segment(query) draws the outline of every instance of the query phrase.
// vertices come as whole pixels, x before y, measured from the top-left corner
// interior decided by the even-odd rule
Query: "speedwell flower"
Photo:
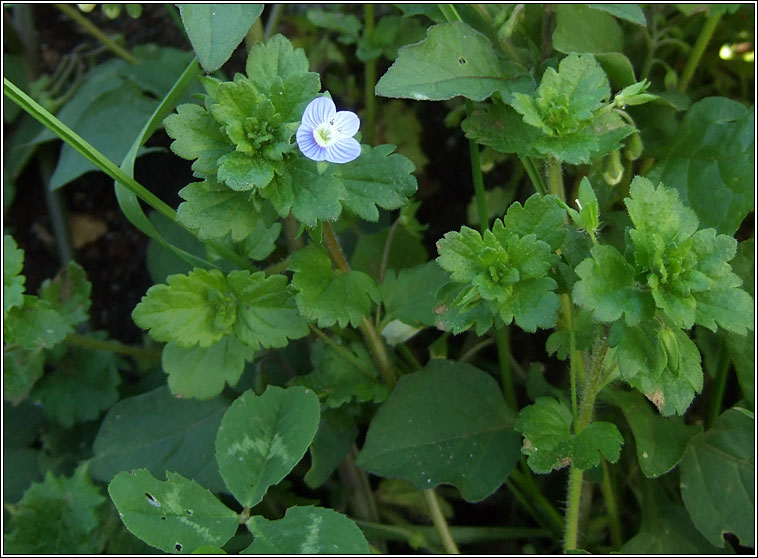
[[[353,137],[359,129],[360,121],[355,113],[348,111],[337,111],[333,101],[327,97],[318,97],[309,103],[304,112],[301,124],[296,133],[296,141],[302,153],[311,160],[318,161],[326,161],[334,163],[347,163],[357,158],[361,153],[360,144]]]

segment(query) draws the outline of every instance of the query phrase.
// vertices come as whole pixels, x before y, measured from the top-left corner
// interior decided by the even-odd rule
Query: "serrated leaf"
[[[633,325],[652,315],[654,308],[653,298],[634,281],[634,267],[612,246],[598,245],[591,249],[592,257],[581,262],[575,270],[580,279],[574,284],[573,297],[575,302],[593,313],[596,319],[608,323],[616,321],[623,316],[627,324]]]
[[[361,402],[372,401],[378,403],[384,401],[390,392],[389,388],[381,382],[370,354],[362,343],[356,342],[344,346],[342,352],[320,340],[312,346],[311,355],[314,371],[309,374],[293,378],[292,385],[301,385],[313,390],[327,407],[338,407],[354,400]]]
[[[57,477],[48,471],[43,482],[34,482],[27,490],[22,498],[11,510],[11,519],[7,527],[8,531],[4,536],[4,552],[19,554],[97,554],[102,552],[106,541],[97,528],[100,522],[99,509],[106,499],[91,481],[87,473],[87,464],[78,467],[71,477]]]
[[[3,291],[3,304],[4,314],[8,312],[11,308],[23,305],[23,295],[25,288],[25,276],[20,275],[23,269],[24,251],[20,249],[11,235],[4,235],[3,260],[3,276],[4,280]]]
[[[315,320],[319,327],[328,327],[337,323],[341,328],[350,324],[357,328],[362,318],[370,312],[373,303],[379,302],[380,296],[379,291],[371,277],[360,271],[339,272],[332,269],[332,264],[327,254],[317,246],[312,244],[291,256],[289,267],[293,272],[292,286],[298,291],[296,298],[297,306],[301,314],[311,320]]]
[[[414,165],[409,159],[399,154],[393,154],[394,146],[385,144],[374,147],[363,146],[363,153],[352,162],[342,165],[338,165],[334,172],[333,176],[342,182],[347,192],[347,196],[343,202],[343,207],[362,218],[376,223],[379,217],[377,206],[387,210],[397,209],[406,204],[408,200],[417,190],[416,180],[413,175]]]
[[[685,506],[694,524],[710,543],[719,547],[724,547],[723,532],[733,532],[743,546],[754,546],[755,524],[752,519],[755,508],[755,464],[754,443],[755,422],[753,413],[739,408],[732,408],[724,412],[715,422],[712,429],[692,438],[680,466],[681,495]]]
[[[232,271],[228,277],[229,286],[237,300],[238,308],[237,320],[234,325],[234,333],[238,339],[255,351],[261,346],[265,348],[281,348],[287,345],[289,339],[298,339],[308,334],[307,324],[299,314],[285,277],[281,275],[265,276],[264,272]]]
[[[467,227],[446,234],[437,244],[439,255],[437,262],[442,268],[450,272],[452,281],[466,285],[451,304],[465,311],[480,300],[485,300],[505,325],[515,321],[523,329],[534,332],[537,327],[545,328],[554,326],[559,302],[554,290],[557,283],[546,274],[557,259],[548,245],[533,234],[518,236],[518,228],[527,224],[522,223],[512,231],[504,226],[502,221],[496,220],[491,231],[487,230],[482,237],[477,231]]]
[[[365,470],[384,477],[407,479],[419,488],[430,488],[438,484],[447,483],[457,486],[465,500],[474,502],[484,499],[498,488],[513,468],[518,458],[518,437],[512,429],[514,415],[504,402],[499,388],[489,374],[464,363],[434,359],[421,370],[401,377],[386,402],[382,405],[370,424],[365,443],[356,461]],[[446,409],[441,415],[439,409]]]
[[[603,456],[610,462],[616,462],[620,456],[620,451],[624,439],[614,424],[602,421],[594,421],[578,434],[571,434],[572,414],[567,405],[551,397],[538,397],[534,404],[524,407],[520,412],[514,428],[525,437],[522,453],[528,455],[527,463],[534,472],[543,474],[572,463],[576,468],[584,470],[599,465]]]
[[[195,176],[206,177],[214,175],[217,170],[217,159],[235,149],[228,138],[220,129],[211,115],[202,106],[191,104],[182,104],[177,107],[177,112],[168,116],[164,121],[164,126],[167,134],[174,140],[171,144],[171,150],[180,157],[189,160],[197,159],[192,165]]]
[[[311,466],[303,479],[310,489],[315,489],[322,485],[337,468],[350,450],[358,434],[358,430],[353,418],[347,414],[338,410],[327,409],[322,413],[318,429],[310,447]]]
[[[261,42],[254,44],[249,53],[246,63],[246,74],[257,89],[265,94],[269,92],[277,77],[285,81],[288,77],[309,74],[309,64],[303,50],[299,48],[295,49],[288,39],[278,33],[265,42]]]
[[[690,438],[703,430],[698,425],[686,425],[681,417],[663,418],[652,410],[650,406],[639,394],[632,391],[604,390],[600,397],[619,407],[630,426],[634,436],[638,463],[644,475],[648,478],[656,478],[666,473],[675,467],[682,458]]]
[[[359,527],[347,517],[331,509],[311,506],[296,506],[288,509],[282,519],[271,521],[259,516],[252,516],[246,524],[255,537],[253,543],[242,551],[243,554],[370,554],[369,545]]]
[[[113,353],[75,347],[71,347],[66,354],[50,363],[54,365],[54,370],[35,384],[31,397],[42,405],[46,417],[53,419],[66,428],[71,428],[75,423],[97,419],[102,412],[108,409],[118,400],[119,394],[117,389],[120,383],[119,368],[123,368],[125,363]],[[89,337],[99,341],[106,338],[105,334],[92,333]]]
[[[226,62],[243,39],[262,12],[263,4],[178,4],[182,20],[195,52],[204,70],[208,73],[214,72]]]
[[[53,279],[46,279],[40,287],[39,294],[40,298],[46,301],[54,308],[73,326],[88,319],[91,302],[90,298],[92,287],[91,283],[87,280],[86,273],[82,267],[72,260],[67,266],[61,269]]]
[[[51,348],[58,344],[68,335],[74,331],[70,320],[55,309],[51,304],[46,301],[30,295],[24,295],[24,302],[22,306],[11,308],[6,317],[4,325],[4,338],[6,342],[19,345],[25,349],[44,348]]]
[[[216,456],[220,473],[229,490],[242,505],[250,507],[260,502],[269,487],[283,479],[300,460],[315,436],[319,421],[320,412],[318,399],[312,391],[302,387],[292,387],[285,389],[269,385],[263,395],[258,396],[250,389],[234,401],[222,420],[216,439]]]
[[[475,109],[470,116],[463,121],[461,126],[468,139],[473,139],[478,143],[492,148],[503,153],[516,153],[522,156],[542,156],[535,146],[542,133],[538,128],[526,124],[521,115],[512,108],[495,100],[482,108]]]
[[[42,377],[46,357],[46,353],[42,347],[36,347],[32,349],[17,348],[5,348],[3,352],[3,398],[17,404],[27,397],[36,382]]]
[[[386,315],[385,321],[396,319],[415,327],[426,326],[434,326],[437,321],[437,316],[434,312],[437,302],[436,293],[447,281],[447,274],[434,262],[427,263],[408,269],[403,269],[396,271],[391,269],[386,272],[384,280],[379,287]]]
[[[524,83],[519,83],[522,72],[518,66],[512,63],[504,63],[498,60],[488,39],[476,30],[461,22],[453,22],[433,26],[428,29],[426,39],[419,43],[402,47],[395,62],[376,85],[376,92],[378,96],[408,98],[418,100],[444,100],[460,95],[476,101],[484,100],[497,90],[507,95],[512,89],[524,88]]]
[[[136,468],[146,468],[155,475],[163,475],[166,470],[174,471],[192,479],[215,491],[223,491],[224,485],[219,475],[214,453],[214,442],[218,426],[228,406],[221,398],[207,401],[183,400],[172,397],[165,386],[150,392],[122,400],[112,407],[102,422],[93,446],[93,456],[90,466],[93,478],[107,483],[120,471]]]
[[[736,101],[720,97],[710,97],[692,104],[672,138],[657,157],[657,163],[647,175],[651,180],[663,182],[678,191],[684,204],[692,208],[704,226],[713,227],[720,233],[734,234],[747,214],[754,209],[754,136],[754,109]]]
[[[192,183],[180,190],[179,194],[185,201],[180,204],[177,213],[177,220],[185,227],[195,231],[201,240],[219,239],[229,234],[233,242],[242,241],[255,232],[260,225],[263,218],[261,212],[257,209],[250,193],[233,191],[210,178],[204,181]]]
[[[222,546],[235,534],[240,520],[236,513],[225,506],[209,491],[197,483],[171,471],[166,472],[166,481],[160,481],[144,468],[117,474],[109,484],[108,491],[125,525],[134,535],[163,552],[177,554],[189,554],[202,545]]]
[[[208,347],[200,347],[182,348],[171,342],[164,346],[162,354],[162,367],[168,375],[168,385],[174,397],[182,398],[209,399],[218,396],[227,384],[232,387],[236,385],[244,369],[246,361],[253,361],[254,351],[233,337],[226,337]]]
[[[534,194],[525,201],[523,206],[518,201],[511,204],[502,220],[505,229],[520,236],[535,234],[538,239],[548,244],[551,250],[555,251],[561,246],[566,235],[563,225],[565,216],[564,210],[558,205],[556,196]]]

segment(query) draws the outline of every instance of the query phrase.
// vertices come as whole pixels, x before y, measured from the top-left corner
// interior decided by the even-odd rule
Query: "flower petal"
[[[328,121],[336,112],[336,108],[333,102],[330,98],[321,96],[314,99],[307,105],[302,118],[302,123],[312,128],[315,128],[321,124]]]
[[[301,152],[308,158],[315,161],[322,161],[326,159],[326,149],[318,145],[313,136],[313,129],[303,124],[298,129],[296,133],[296,141]]]
[[[333,125],[343,137],[351,137],[356,134],[360,126],[360,119],[356,114],[350,111],[339,111],[334,115],[333,120],[334,124]]]
[[[329,147],[325,148],[325,158],[328,162],[337,163],[347,163],[357,158],[361,153],[361,145],[353,138],[340,138],[339,140]]]

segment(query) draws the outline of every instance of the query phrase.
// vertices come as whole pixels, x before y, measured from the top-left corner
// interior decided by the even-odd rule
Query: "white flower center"
[[[334,144],[341,136],[340,132],[334,125],[332,120],[319,124],[314,130],[314,138],[318,145],[325,148]]]

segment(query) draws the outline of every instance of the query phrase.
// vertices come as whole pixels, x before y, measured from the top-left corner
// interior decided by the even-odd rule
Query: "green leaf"
[[[634,281],[634,267],[612,246],[598,245],[591,249],[592,257],[581,262],[575,270],[580,279],[574,284],[573,295],[574,301],[579,305],[591,311],[596,319],[608,323],[614,322],[623,316],[627,324],[634,325],[653,314],[654,304],[651,296]]]
[[[281,348],[287,345],[289,339],[298,339],[308,334],[308,326],[298,312],[291,292],[283,275],[272,275],[267,278],[263,272],[232,271],[228,277],[229,286],[238,304],[238,316],[234,326],[234,332],[237,338],[253,350],[257,350],[261,346],[265,348]]]
[[[55,367],[53,372],[45,375],[34,387],[31,397],[41,403],[46,417],[57,420],[64,427],[71,428],[74,423],[97,419],[102,412],[110,408],[119,398],[118,387],[120,383],[119,368],[125,368],[125,362],[112,353],[75,347],[71,347],[66,354],[52,362]],[[106,338],[105,334],[91,333],[91,337],[101,340]]]
[[[263,93],[269,93],[278,78],[285,82],[289,78],[306,74],[316,78],[315,84],[316,88],[310,98],[304,99],[308,102],[317,94],[320,88],[318,81],[318,74],[309,73],[309,63],[302,48],[295,49],[289,40],[278,33],[265,42],[257,42],[250,50],[246,63],[246,74],[256,88]]]
[[[17,348],[5,348],[3,352],[3,398],[17,404],[27,397],[35,383],[42,377],[46,357],[46,353],[42,347],[36,347],[32,349]]]
[[[516,153],[522,156],[541,157],[541,153],[535,147],[536,142],[542,137],[542,133],[539,129],[524,122],[523,117],[512,108],[499,102],[495,101],[480,108],[475,109],[470,116],[463,121],[461,126],[468,139],[473,139],[478,143],[492,148],[503,153]]]
[[[720,97],[710,97],[692,104],[671,140],[657,157],[657,163],[647,175],[652,181],[661,181],[678,191],[684,204],[692,208],[704,226],[713,227],[720,233],[733,235],[747,214],[754,209],[754,155],[755,151],[754,132],[754,109],[736,101]]]
[[[240,520],[236,513],[225,506],[209,491],[197,483],[171,471],[166,472],[166,481],[157,480],[148,470],[139,469],[117,474],[109,484],[108,492],[122,520],[130,532],[152,546],[168,553],[189,554],[202,545],[222,546],[235,534]]]
[[[174,275],[167,277],[167,285],[161,284],[152,286],[133,311],[132,317],[138,326],[147,330],[156,341],[173,342],[182,347],[191,347],[198,344],[202,347],[208,347],[230,333],[237,320],[237,303],[230,289],[227,279],[219,270],[196,269],[187,275]]]
[[[506,325],[514,320],[523,329],[534,332],[537,327],[546,328],[554,326],[559,303],[555,292],[556,282],[546,274],[558,260],[549,245],[532,234],[519,236],[520,231],[536,225],[529,220],[529,212],[523,215],[517,207],[513,217],[513,229],[505,227],[502,220],[496,220],[492,229],[485,231],[483,238],[477,231],[463,226],[460,232],[449,232],[437,244],[439,255],[437,262],[442,268],[450,272],[452,281],[466,285],[451,304],[465,311],[481,300],[486,301],[495,315]],[[552,231],[551,223],[547,222],[545,228]]]
[[[71,477],[56,477],[48,470],[42,483],[33,482],[20,501],[9,509],[11,518],[4,536],[3,551],[14,554],[98,554],[103,551],[106,542],[99,529],[99,509],[106,499],[88,477],[86,464],[78,467]]]
[[[361,530],[354,522],[343,515],[331,509],[311,506],[296,506],[288,509],[282,519],[271,521],[259,516],[252,516],[246,524],[255,537],[253,543],[241,552],[244,554],[287,554],[291,555],[306,554],[370,554],[370,548]]]
[[[565,214],[554,195],[546,195],[534,194],[525,201],[523,206],[518,201],[511,204],[502,220],[505,230],[523,237],[534,233],[538,239],[548,244],[551,250],[554,251],[560,248],[566,235],[566,231],[563,227]]]
[[[528,79],[522,78],[523,73],[516,64],[499,61],[490,42],[485,36],[462,22],[453,22],[433,26],[428,29],[426,39],[419,43],[403,47],[399,50],[397,59],[387,72],[381,77],[376,86],[376,94],[385,97],[395,97],[419,100],[444,100],[460,95],[476,101],[484,100],[497,91],[507,95],[514,89],[519,90],[529,86]]]
[[[145,468],[155,475],[161,475],[167,470],[174,471],[192,479],[215,491],[223,490],[224,486],[219,474],[214,454],[214,441],[218,427],[228,404],[220,399],[204,401],[178,399],[171,396],[166,386],[150,392],[121,400],[112,407],[102,422],[92,448],[94,454],[90,467],[93,478],[107,483],[120,471],[137,468]]]
[[[219,270],[196,269],[188,275],[172,275],[167,278],[167,285],[153,285],[133,312],[133,318],[139,326],[149,330],[152,337],[158,341],[173,342],[180,347],[188,348],[196,345],[206,348],[232,334],[251,349],[285,346],[288,338],[298,338],[307,334],[307,326],[297,313],[284,276],[273,276],[266,278],[263,272],[232,271],[226,278]]]
[[[733,532],[743,546],[754,546],[755,524],[753,520],[755,486],[754,443],[755,422],[753,413],[739,408],[732,408],[724,412],[715,422],[711,429],[692,438],[680,466],[681,495],[685,506],[694,524],[711,544],[724,548],[723,532]]]
[[[576,467],[583,470],[592,468],[600,464],[602,456],[613,463],[619,459],[623,438],[614,424],[602,421],[594,421],[578,434],[571,435],[572,414],[567,405],[551,397],[538,397],[535,403],[521,409],[514,428],[525,436],[522,452],[529,456],[527,462],[531,470],[540,474],[544,474],[572,463]]]
[[[218,396],[227,384],[232,387],[236,385],[245,367],[245,362],[253,361],[254,351],[233,337],[226,337],[206,348],[197,346],[189,348],[183,348],[171,343],[165,345],[162,354],[162,365],[168,376],[168,385],[174,397],[182,398],[209,399]]]
[[[657,320],[649,320],[632,327],[626,327],[617,349],[619,370],[623,379],[643,393],[648,399],[654,403],[662,415],[684,414],[694,398],[695,394],[701,392],[703,385],[703,374],[700,362],[700,354],[694,342],[680,329],[670,330],[661,325]],[[665,336],[673,337],[676,350],[673,354],[665,344]]]
[[[512,429],[514,416],[503,400],[501,391],[490,375],[467,364],[434,359],[421,370],[402,376],[387,400],[380,408],[370,424],[365,443],[356,461],[361,468],[383,477],[407,479],[419,488],[430,488],[443,482],[457,486],[465,500],[475,502],[484,499],[498,488],[518,461],[518,437]]]
[[[90,298],[92,287],[91,283],[87,280],[86,274],[83,268],[72,260],[66,267],[61,269],[52,280],[46,279],[40,287],[39,294],[40,298],[46,301],[54,308],[73,326],[78,324],[88,319],[91,302]]]
[[[390,390],[380,379],[370,354],[364,345],[358,341],[344,345],[341,350],[320,340],[312,345],[311,355],[314,371],[309,374],[293,378],[291,384],[304,386],[314,391],[327,407],[338,407],[354,400],[361,402],[372,401],[378,403],[386,399]]]
[[[619,552],[625,554],[660,555],[708,555],[729,552],[713,546],[697,531],[682,505],[671,501],[666,497],[665,490],[661,490],[660,484],[640,478],[639,483],[642,493],[640,505],[642,516],[639,532],[622,546]]]
[[[608,13],[616,17],[642,26],[646,26],[646,18],[644,13],[638,4],[587,4],[586,6],[596,10],[600,10]]]
[[[594,5],[587,6],[576,4],[562,4],[554,7],[557,19],[555,29],[552,36],[553,47],[560,52],[567,53],[594,53],[621,52],[623,48],[623,31],[613,17],[606,12],[612,11],[607,9],[594,9]]]
[[[337,468],[349,451],[358,435],[358,430],[352,417],[337,410],[328,409],[322,413],[318,429],[310,447],[311,467],[303,478],[309,488],[316,489],[326,481]]]
[[[353,270],[365,272],[378,281],[380,274],[384,254],[391,228],[390,225],[375,233],[359,233],[355,248],[349,262]],[[385,272],[388,268],[397,270],[411,268],[424,263],[428,261],[428,252],[418,235],[414,235],[409,229],[404,226],[396,227],[390,246]]]
[[[216,439],[216,455],[220,473],[229,490],[242,505],[251,507],[261,501],[268,488],[282,480],[301,459],[316,434],[320,413],[318,399],[312,391],[302,387],[292,387],[285,389],[269,385],[263,395],[258,396],[250,389],[234,401],[222,420]]]
[[[391,269],[387,271],[383,282],[379,287],[385,311],[385,321],[398,320],[413,327],[434,326],[437,321],[437,316],[434,312],[437,302],[436,293],[447,281],[447,273],[439,267],[436,262],[429,262],[409,269],[403,269],[397,271]]]
[[[182,20],[193,48],[204,70],[208,73],[214,72],[226,62],[243,39],[262,12],[263,4],[248,4],[244,5],[230,4],[178,4]]]
[[[290,259],[289,269],[294,272],[292,286],[297,290],[296,301],[300,313],[310,320],[316,321],[319,327],[328,327],[337,323],[341,327],[346,327],[348,323],[355,327],[359,325],[363,317],[369,314],[373,303],[378,303],[380,299],[379,291],[371,277],[360,271],[341,272],[333,270],[331,262],[325,251],[312,243],[307,247],[294,253]]]
[[[23,269],[24,251],[19,248],[12,236],[8,235],[4,235],[3,260],[3,275],[4,279],[3,294],[3,302],[4,316],[12,307],[20,307],[23,303],[25,276],[20,274]]]
[[[220,129],[211,115],[203,107],[193,104],[182,104],[177,107],[177,112],[166,117],[163,123],[167,134],[174,140],[171,144],[171,150],[178,156],[188,160],[198,159],[192,165],[195,176],[206,177],[212,176],[217,170],[217,160],[234,149],[229,139]]]
[[[6,342],[17,344],[26,349],[33,349],[37,347],[49,349],[61,342],[66,336],[73,332],[73,327],[68,317],[64,316],[47,301],[25,294],[23,306],[11,308],[6,317],[4,325],[4,338]]]
[[[603,390],[601,398],[619,407],[631,428],[635,441],[638,464],[646,478],[656,478],[670,471],[681,461],[690,439],[703,430],[698,425],[687,425],[681,417],[664,418],[654,411],[641,395],[632,391],[616,390]]]
[[[364,147],[361,156],[349,163],[336,166],[333,176],[344,184],[347,196],[343,202],[343,207],[362,218],[374,222],[378,221],[379,213],[377,206],[389,210],[397,209],[405,205],[417,189],[417,182],[413,175],[414,165],[409,159],[399,154],[393,154],[394,146],[385,144],[371,148]]]

